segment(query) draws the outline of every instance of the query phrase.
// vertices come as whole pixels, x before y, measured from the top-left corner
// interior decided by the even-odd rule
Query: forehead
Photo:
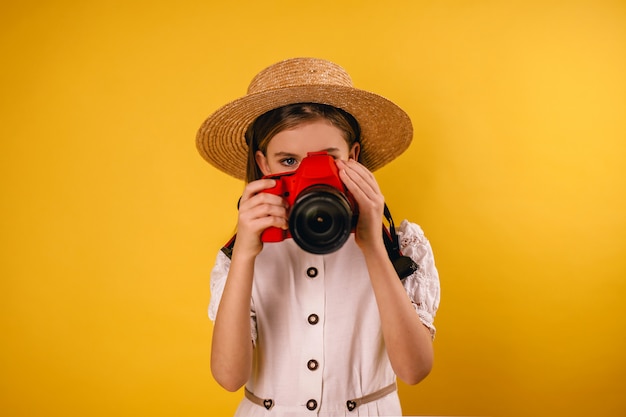
[[[300,124],[292,128],[284,130],[276,134],[270,141],[267,148],[269,153],[282,152],[289,152],[294,153],[309,152],[334,148],[341,149],[348,149],[348,144],[343,132],[326,120],[319,120]]]

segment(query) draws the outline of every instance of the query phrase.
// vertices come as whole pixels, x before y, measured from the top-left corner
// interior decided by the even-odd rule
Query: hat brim
[[[402,109],[382,96],[352,87],[332,85],[303,85],[271,90],[250,94],[224,105],[207,118],[201,126],[196,137],[197,148],[204,159],[220,170],[236,178],[245,180],[248,155],[248,148],[245,138],[245,132],[255,119],[266,112],[289,104],[302,103],[316,103],[330,105],[346,111],[355,117],[361,128],[361,147],[360,162],[370,170],[374,171],[389,163],[407,149],[412,140],[413,130],[410,118]]]

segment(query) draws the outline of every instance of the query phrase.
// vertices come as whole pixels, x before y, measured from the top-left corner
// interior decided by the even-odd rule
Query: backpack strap
[[[382,230],[384,243],[389,257],[400,280],[403,280],[419,269],[419,266],[410,257],[402,255],[400,248],[399,240],[396,232],[394,222],[390,212],[386,204],[384,205],[384,214],[385,218],[389,224],[389,229],[383,223]],[[228,258],[232,258],[232,252],[236,238],[236,234],[220,249]]]

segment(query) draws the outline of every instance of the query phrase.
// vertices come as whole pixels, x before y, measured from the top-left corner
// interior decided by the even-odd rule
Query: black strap
[[[395,225],[389,209],[385,203],[384,210],[384,216],[389,224],[388,230],[383,223],[382,227],[383,239],[389,257],[399,278],[402,280],[409,276],[419,269],[419,266],[410,257],[402,255],[398,237],[395,229]],[[231,258],[234,245],[236,238],[236,233],[220,250],[229,258]]]
[[[383,224],[383,238],[388,255],[400,280],[403,280],[419,269],[419,265],[411,258],[402,254],[400,247],[399,239],[395,229],[395,225],[388,206],[385,203],[384,208],[384,214],[385,218],[389,224],[389,230]]]
[[[230,259],[232,259],[232,254],[234,245],[236,238],[236,233],[221,249],[222,252]]]

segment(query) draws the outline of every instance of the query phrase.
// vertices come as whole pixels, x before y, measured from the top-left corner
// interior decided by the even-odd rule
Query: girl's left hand
[[[356,228],[356,242],[362,249],[368,246],[373,245],[382,244],[382,219],[385,200],[374,176],[366,167],[352,159],[347,161],[336,160],[339,171],[339,176],[358,204],[359,216]]]

